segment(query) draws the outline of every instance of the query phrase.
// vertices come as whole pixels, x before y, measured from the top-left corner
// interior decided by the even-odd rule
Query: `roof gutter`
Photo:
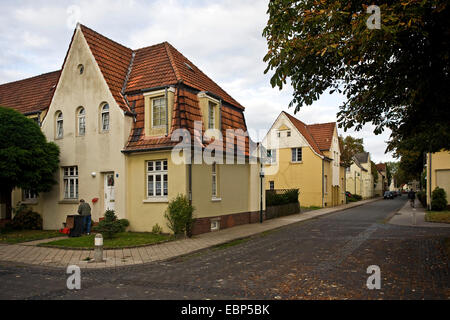
[[[164,146],[166,147],[148,148],[143,149],[129,150],[121,150],[121,152],[125,154],[138,153],[147,152],[156,151],[169,150],[173,148],[173,146]]]

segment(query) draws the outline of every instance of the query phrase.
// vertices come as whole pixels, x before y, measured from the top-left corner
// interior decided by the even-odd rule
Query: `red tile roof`
[[[334,131],[336,124],[335,122],[332,122],[328,123],[324,123],[308,125],[308,129],[309,129],[314,139],[317,143],[321,151],[326,151],[330,150],[332,142]]]
[[[10,107],[20,112],[25,114],[44,110],[48,108],[54,93],[61,71],[55,71],[26,79],[0,85],[0,106]]]
[[[322,156],[324,156],[319,147],[317,143],[313,137],[311,132],[306,124],[294,117],[287,113],[283,111],[285,114],[293,124],[305,138],[310,145],[314,150],[317,153]]]
[[[384,163],[378,163],[380,164],[376,164],[376,167],[378,171],[383,172],[381,171],[386,171],[386,164]]]

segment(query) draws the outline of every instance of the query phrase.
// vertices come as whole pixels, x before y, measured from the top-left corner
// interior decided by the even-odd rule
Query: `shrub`
[[[267,190],[266,195],[266,206],[273,206],[282,205],[290,203],[297,203],[298,201],[299,190],[297,189],[290,189],[288,190],[287,190],[282,193],[278,193],[274,190]]]
[[[155,234],[161,234],[162,232],[162,227],[158,225],[160,224],[155,224],[152,228],[152,233]]]
[[[416,193],[417,198],[425,209],[427,207],[427,203],[426,194],[424,191],[420,191]]]
[[[192,226],[194,221],[193,217],[193,213],[195,209],[189,202],[186,196],[179,194],[177,197],[169,202],[168,207],[164,215],[167,220],[167,225],[172,232],[177,236],[186,234],[189,238],[192,234]]]
[[[434,211],[441,211],[445,209],[446,209],[447,205],[446,193],[444,189],[437,187],[436,188],[432,193],[431,209]]]
[[[19,203],[15,209],[13,210],[15,214],[10,226],[12,229],[21,230],[42,230],[43,221],[40,213],[34,212],[24,204]]]
[[[352,197],[358,201],[362,200],[362,196],[357,194],[353,194]]]
[[[129,221],[126,219],[122,219],[118,220],[114,210],[107,210],[104,215],[104,219],[100,221],[96,229],[98,232],[102,233],[105,237],[109,239],[113,238],[116,233],[124,232],[129,225]]]

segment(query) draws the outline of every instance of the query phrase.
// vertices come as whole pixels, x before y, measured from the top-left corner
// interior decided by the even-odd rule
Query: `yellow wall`
[[[187,166],[184,164],[174,164],[171,159],[171,151],[160,151],[162,152],[138,153],[127,156],[127,218],[130,223],[130,230],[142,232],[147,231],[151,231],[154,225],[158,224],[162,227],[164,232],[170,232],[163,214],[167,208],[168,201],[174,198],[179,194],[188,195],[187,174]],[[147,198],[147,182],[146,171],[147,161],[154,160],[165,160],[168,159],[168,196],[166,201],[153,202]]]
[[[431,203],[431,194],[434,189],[438,186],[446,191],[447,199],[450,203],[450,151],[443,151],[435,153],[431,154],[427,154],[427,203],[430,205]],[[431,189],[430,187],[429,178],[431,175]],[[430,171],[430,161],[431,163],[431,174]]]
[[[278,171],[274,174],[267,175],[265,179],[265,190],[269,189],[269,182],[273,180],[275,189],[285,189],[298,188],[300,192],[299,196],[300,206],[322,206],[322,159],[308,147],[302,147],[302,163],[291,163],[291,148],[285,148],[277,150],[277,161]]]

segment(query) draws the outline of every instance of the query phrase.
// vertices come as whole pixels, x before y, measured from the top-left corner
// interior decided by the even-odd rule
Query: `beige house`
[[[114,209],[119,218],[128,218],[131,231],[150,231],[156,223],[169,232],[164,215],[169,201],[179,194],[187,195],[195,209],[196,222],[192,233],[203,233],[259,220],[261,194],[259,170],[260,164],[249,155],[253,142],[244,134],[247,130],[242,106],[171,45],[166,42],[136,50],[125,47],[82,25],[77,25],[61,70],[48,74],[0,86],[0,105],[13,108],[37,119],[45,136],[60,147],[60,168],[55,177],[58,182],[50,192],[37,195],[17,189],[12,193],[12,204],[23,201],[42,214],[45,229],[60,229],[68,214],[75,214],[80,199],[84,199],[92,206],[92,219],[97,222],[107,209]],[[228,129],[237,133],[235,142],[230,147],[233,155],[243,155],[243,162],[225,163],[219,155],[210,164],[200,157],[200,162],[191,162],[195,154],[192,145],[173,153],[180,141],[198,145],[202,153],[213,144],[212,134],[225,136]],[[6,97],[16,94],[25,97],[9,101]],[[24,99],[35,94],[37,99]]]
[[[439,187],[445,190],[447,196],[447,200],[450,204],[450,151],[441,151],[436,153],[428,153],[427,156],[426,168],[427,176],[426,186],[427,198],[427,204],[430,208],[431,204],[431,195],[433,190],[437,187]]]
[[[374,196],[374,186],[372,173],[371,166],[370,153],[368,152],[357,153],[353,158],[353,161],[350,167],[346,171],[346,190],[353,194],[361,195],[363,199],[370,198]]]
[[[383,196],[384,193],[387,189],[387,173],[386,164],[384,163],[378,163],[380,164],[376,164],[378,179],[377,183],[375,184],[374,191],[374,196]]]

